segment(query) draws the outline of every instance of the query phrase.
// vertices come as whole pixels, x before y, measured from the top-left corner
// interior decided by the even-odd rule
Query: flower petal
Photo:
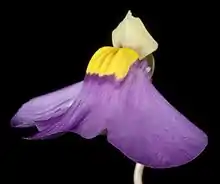
[[[47,127],[56,122],[58,122],[62,115],[67,111],[77,98],[79,93],[80,93],[83,83],[84,82],[80,82],[64,88],[60,90],[38,97],[34,98],[22,105],[22,106],[11,120],[11,125],[14,127],[26,127],[37,126],[39,130],[45,129]]]
[[[166,168],[173,167],[185,164],[197,157],[205,148],[208,142],[206,134],[198,128],[173,107],[169,104],[155,88],[145,74],[143,70],[139,67],[137,62],[137,65],[132,67],[126,79],[120,89],[120,91],[117,95],[111,92],[111,95],[116,95],[112,98],[118,99],[112,103],[112,115],[107,125],[108,141],[121,151],[127,156],[136,162],[143,164],[146,166],[157,168]]]

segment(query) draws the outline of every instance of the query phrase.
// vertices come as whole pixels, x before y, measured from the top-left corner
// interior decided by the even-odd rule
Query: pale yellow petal
[[[113,46],[115,47],[119,47],[130,48],[136,51],[139,55],[139,59],[142,59],[157,50],[158,46],[158,44],[153,38],[147,30],[144,25],[140,19],[140,18],[132,16],[132,15],[131,11],[129,11],[124,19],[112,33],[112,38]]]

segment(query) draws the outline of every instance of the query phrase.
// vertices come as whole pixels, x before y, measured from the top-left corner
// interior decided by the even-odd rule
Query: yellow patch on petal
[[[107,47],[103,47],[96,51],[95,53],[92,57],[88,65],[86,73],[91,75],[92,74],[98,74],[99,76],[114,75],[115,75],[116,78],[120,79],[124,78],[127,74],[131,66],[139,57],[139,55],[133,50],[129,48],[123,48]]]

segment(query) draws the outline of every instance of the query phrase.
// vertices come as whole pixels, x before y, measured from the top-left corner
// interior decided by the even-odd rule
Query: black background
[[[103,1],[95,5],[91,3],[83,5],[71,4],[9,4],[3,18],[6,24],[4,37],[6,41],[4,45],[5,53],[4,63],[6,67],[3,82],[3,124],[3,143],[1,148],[2,160],[1,164],[2,170],[1,175],[7,177],[8,182],[11,178],[17,182],[44,182],[81,183],[121,183],[126,184],[132,183],[134,163],[127,158],[107,142],[103,136],[90,140],[86,140],[74,134],[68,134],[54,140],[40,141],[28,141],[20,139],[28,132],[24,130],[11,129],[9,123],[10,119],[22,104],[32,98],[50,92],[79,81],[83,80],[86,68],[90,58],[98,48],[107,45],[111,45],[111,32],[124,17],[130,8],[134,15],[140,17],[152,35],[159,44],[159,49],[155,52],[156,66],[153,82],[156,87],[170,103],[209,135],[209,146],[201,156],[192,162],[182,167],[163,170],[145,169],[144,174],[145,183],[159,183],[164,182],[171,183],[188,182],[197,181],[210,182],[211,177],[214,173],[214,161],[209,147],[213,144],[211,131],[213,124],[210,118],[210,93],[211,80],[209,68],[207,62],[210,58],[207,32],[210,28],[210,22],[203,9],[191,5],[175,4],[168,5],[157,4],[137,4],[121,8],[111,2]]]

